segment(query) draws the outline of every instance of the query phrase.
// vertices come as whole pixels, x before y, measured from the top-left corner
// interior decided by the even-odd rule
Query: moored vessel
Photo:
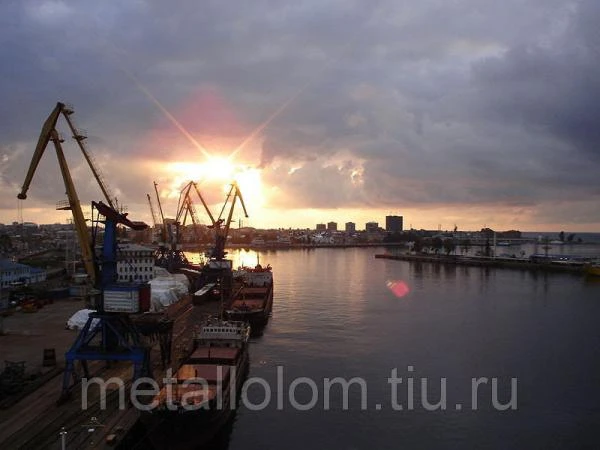
[[[153,399],[147,410],[142,412],[141,418],[149,432],[147,436],[148,441],[158,448],[181,449],[194,449],[212,440],[233,417],[236,411],[238,398],[249,368],[248,344],[250,333],[249,325],[242,322],[226,321],[216,318],[210,318],[202,324],[194,337],[194,350],[184,361],[172,378],[166,379],[163,387]]]
[[[267,323],[272,310],[273,296],[273,276],[272,269],[270,265],[264,267],[258,264],[253,268],[247,267],[243,267],[237,270],[233,277],[242,284],[234,292],[229,302],[224,305],[224,317],[230,320],[241,321],[249,323],[253,330],[262,327]]]

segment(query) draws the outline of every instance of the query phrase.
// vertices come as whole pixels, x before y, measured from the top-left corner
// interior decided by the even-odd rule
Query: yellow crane
[[[61,144],[63,140],[56,129],[57,122],[61,114],[65,117],[75,139],[83,153],[98,183],[107,202],[114,210],[117,202],[111,196],[107,187],[83,143],[85,136],[77,130],[71,117],[74,110],[59,101],[44,123],[24,182],[20,192],[17,197],[22,200],[27,199],[27,193],[36,170],[47,146],[51,140],[56,152],[67,196],[67,204],[58,209],[71,209],[75,227],[81,249],[84,265],[92,285],[96,284],[98,276],[94,261],[94,257],[91,240],[81,206],[67,163]]]

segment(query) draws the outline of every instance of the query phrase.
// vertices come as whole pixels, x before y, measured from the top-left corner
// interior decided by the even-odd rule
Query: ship
[[[273,276],[272,269],[270,265],[264,267],[258,264],[254,268],[248,267],[242,267],[233,273],[235,281],[242,284],[236,289],[234,289],[231,299],[225,304],[223,313],[224,317],[230,320],[246,322],[250,324],[251,328],[255,331],[265,326],[269,319],[272,310],[273,298]]]
[[[141,420],[148,431],[147,439],[154,447],[184,450],[197,448],[210,442],[233,419],[242,387],[249,370],[249,354],[248,350],[250,331],[249,325],[243,322],[227,321],[217,318],[210,318],[199,326],[199,330],[194,337],[194,348],[190,355],[186,358],[172,378],[166,379],[163,387],[154,397],[146,410],[141,412]]]

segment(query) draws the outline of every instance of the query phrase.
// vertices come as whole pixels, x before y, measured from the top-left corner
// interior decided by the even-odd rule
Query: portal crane
[[[179,236],[179,227],[176,218],[174,228],[167,224],[165,220],[158,190],[158,184],[154,181],[154,187],[158,205],[162,222],[160,239],[160,243],[159,247],[155,253],[155,261],[156,265],[165,268],[170,272],[175,272],[180,268],[189,264],[183,252],[178,248]],[[179,216],[180,212],[178,207],[177,216]]]
[[[199,226],[200,224],[197,215],[196,211],[195,206],[190,196],[185,201],[185,209],[186,211],[181,225],[185,226],[187,220],[188,214],[192,222],[194,233],[196,237],[197,242],[200,242],[202,237],[199,231]]]
[[[233,284],[233,280],[232,261],[225,258],[225,247],[229,231],[233,216],[236,200],[239,199],[246,217],[248,216],[243,198],[237,182],[233,182],[224,203],[220,213],[216,221],[211,214],[213,224],[208,227],[214,229],[214,247],[211,252],[209,258],[200,275],[195,281],[193,287],[196,292],[194,297],[194,301],[200,301],[204,298],[216,300],[229,298],[232,292]],[[225,219],[224,214],[229,204],[229,211]]]
[[[200,199],[214,225],[214,217],[210,211],[195,182],[189,181],[180,192],[174,225],[174,230],[171,234],[171,247],[169,265],[169,269],[176,270],[186,266],[189,268],[190,264],[184,254],[179,248],[181,227],[185,225],[189,214],[194,227],[194,232],[199,242],[201,238],[198,228],[200,224],[198,219],[192,195],[192,187]]]
[[[248,217],[247,211],[245,205],[241,192],[237,183],[233,182],[227,196],[217,220],[213,222],[212,228],[215,230],[215,246],[212,252],[211,257],[217,260],[223,260],[226,254],[225,246],[231,223],[235,206],[236,199],[239,199],[246,218]],[[230,207],[227,219],[222,218],[228,204],[230,202]]]
[[[201,237],[198,228],[200,224],[197,214],[195,204],[192,198],[191,188],[193,187],[197,195],[205,209],[211,221],[211,225],[215,225],[215,220],[207,204],[198,188],[197,183],[191,181],[184,189],[182,192],[186,192],[184,200],[185,204],[186,211],[181,224],[185,225],[188,213],[190,217],[194,226],[194,231],[195,231],[197,240],[200,241]]]

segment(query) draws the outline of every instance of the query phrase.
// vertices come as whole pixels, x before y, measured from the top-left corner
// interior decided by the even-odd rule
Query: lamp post
[[[61,450],[66,450],[66,438],[67,432],[64,427],[62,427],[60,432],[59,433],[61,440]]]

